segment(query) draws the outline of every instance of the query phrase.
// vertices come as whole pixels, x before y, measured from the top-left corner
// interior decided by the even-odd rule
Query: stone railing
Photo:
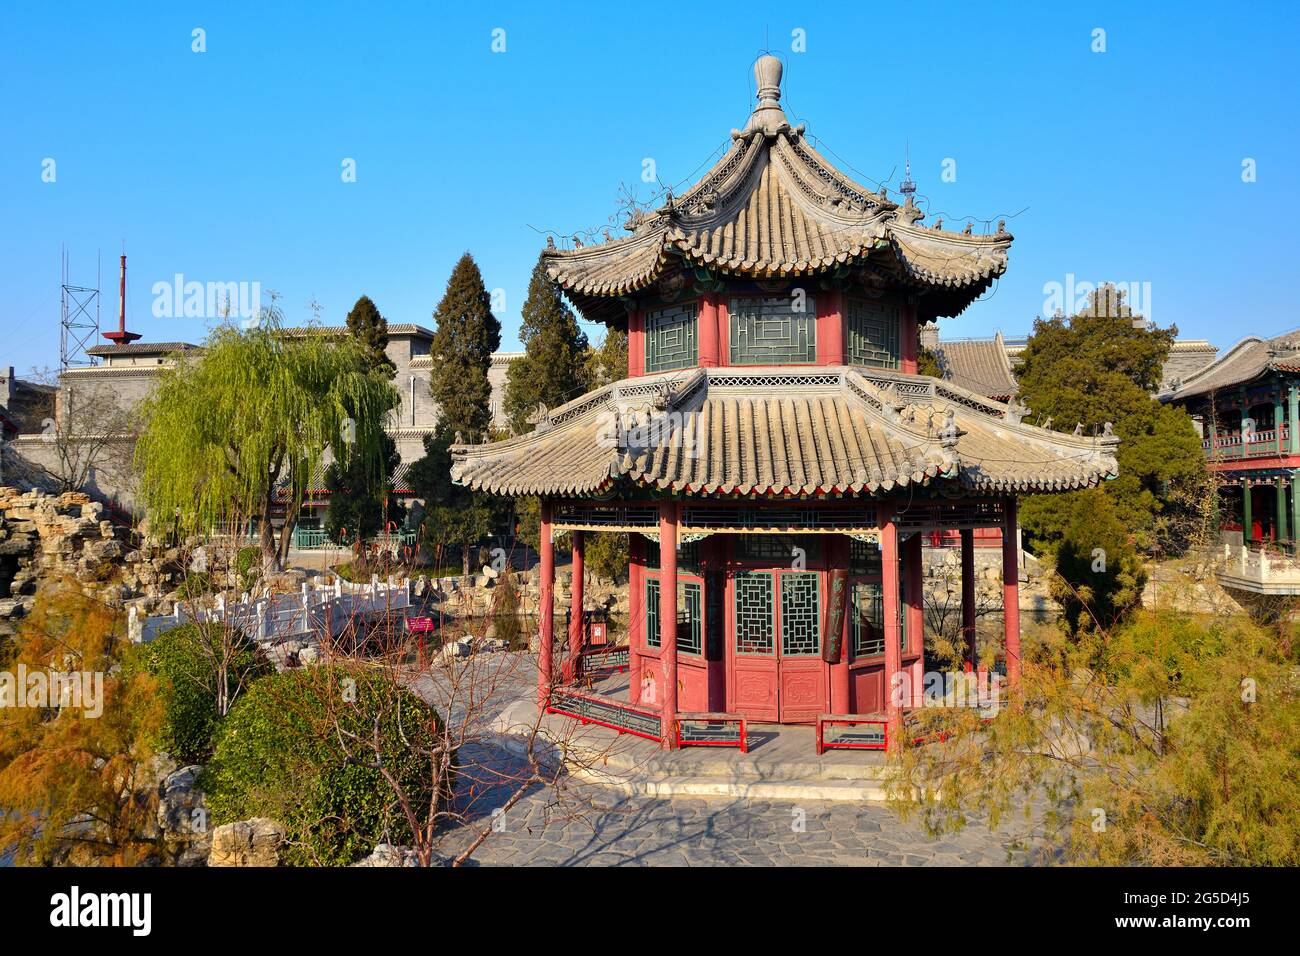
[[[135,643],[149,642],[166,631],[187,623],[220,623],[239,628],[250,638],[262,643],[283,641],[323,633],[335,633],[355,618],[394,611],[404,611],[412,605],[410,580],[381,582],[374,576],[369,584],[351,584],[338,579],[333,584],[312,586],[304,582],[299,593],[267,594],[257,597],[246,594],[237,602],[228,603],[224,595],[218,595],[205,607],[196,602],[177,601],[171,615],[141,616],[133,606],[129,611],[128,630],[130,640]]]
[[[1280,552],[1251,548],[1226,542],[1222,547],[1222,554],[1218,565],[1217,576],[1221,585],[1262,593],[1274,593],[1281,594],[1300,593],[1300,561]]]

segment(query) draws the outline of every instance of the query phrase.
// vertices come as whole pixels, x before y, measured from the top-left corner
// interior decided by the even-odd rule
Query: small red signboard
[[[410,633],[426,633],[434,631],[434,621],[432,617],[411,617],[407,619],[407,628]]]

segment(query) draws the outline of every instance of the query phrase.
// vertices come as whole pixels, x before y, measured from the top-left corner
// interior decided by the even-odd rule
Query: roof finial
[[[905,143],[905,177],[899,188],[900,193],[902,193],[908,202],[915,193],[917,188],[915,182],[911,179],[910,172],[910,143]]]
[[[755,77],[758,90],[758,108],[771,107],[778,107],[781,94],[780,86],[783,72],[783,65],[779,58],[770,54],[765,54],[757,59],[754,66]]]

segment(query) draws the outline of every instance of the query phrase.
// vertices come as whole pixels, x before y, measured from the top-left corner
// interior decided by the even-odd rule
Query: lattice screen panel
[[[659,622],[660,594],[659,580],[650,577],[645,583],[645,598],[646,646],[658,648],[661,640]]]
[[[846,327],[849,363],[853,365],[893,369],[898,367],[900,314],[897,307],[868,301],[851,299],[847,303]]]
[[[694,305],[664,308],[646,313],[645,322],[646,373],[693,367],[698,364],[697,311]]]
[[[732,298],[729,304],[729,351],[731,365],[769,365],[811,363],[816,362],[816,314],[814,301],[810,296],[803,301],[803,312],[795,312],[793,297],[774,297],[770,298]]]
[[[736,575],[734,581],[734,609],[736,654],[772,655],[774,651],[773,579],[771,573],[742,573]]]
[[[883,610],[883,593],[880,583],[859,583],[853,585],[850,597],[850,628],[854,658],[880,655],[884,653]]]
[[[679,590],[679,600],[681,605],[677,638],[679,652],[698,655],[703,652],[703,635],[701,610],[702,602],[702,589],[700,583],[684,582]]]
[[[786,574],[781,576],[781,624],[783,656],[810,656],[820,654],[820,627],[819,574],[812,572]]]

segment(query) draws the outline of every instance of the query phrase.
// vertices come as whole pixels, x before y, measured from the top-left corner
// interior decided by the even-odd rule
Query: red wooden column
[[[960,533],[961,551],[961,594],[962,634],[964,639],[966,667],[967,671],[973,671],[978,663],[978,655],[976,629],[976,589],[973,535],[973,529],[962,529]]]
[[[629,313],[628,318],[628,371],[629,377],[637,377],[645,374],[645,354],[644,313],[638,309]]]
[[[703,367],[716,367],[721,364],[720,351],[720,341],[718,323],[718,293],[712,292],[701,295],[698,322],[698,366]]]
[[[1004,633],[1008,680],[1013,688],[1019,683],[1021,671],[1021,658],[1018,586],[1017,500],[1009,497],[1004,504],[1004,519],[1002,533],[1004,611]]]
[[[571,597],[568,640],[569,648],[568,658],[565,665],[566,681],[576,680],[578,660],[582,647],[584,616],[583,610],[585,577],[584,570],[585,534],[580,530],[575,530],[571,532],[572,544],[572,560]]]
[[[841,622],[841,649],[839,662],[830,666],[831,713],[846,714],[850,713],[850,685],[849,662],[851,651],[849,644],[848,613],[844,613]],[[831,551],[834,563],[833,567],[847,569],[850,558],[850,547],[849,538],[842,536],[836,536],[831,539],[835,543]],[[844,598],[846,609],[849,599],[847,593]],[[824,640],[829,639],[831,635],[825,635]],[[846,578],[844,587],[849,588]],[[834,599],[828,596],[828,600]]]
[[[843,311],[843,294],[841,290],[820,290],[816,296],[816,343],[817,365],[840,365],[847,364]]]
[[[660,566],[660,592],[659,625],[661,642],[660,653],[662,676],[661,730],[662,746],[666,749],[676,749],[676,725],[678,676],[677,671],[677,543],[678,509],[676,501],[662,501],[659,506]]]
[[[539,707],[544,709],[549,699],[553,674],[554,576],[554,552],[552,540],[552,503],[544,498],[540,505],[539,623],[538,694]]]
[[[923,555],[923,539],[920,531],[903,541],[902,550],[904,565],[904,593],[909,653],[914,652],[920,655],[911,666],[911,704],[915,707],[921,707],[924,681]]]
[[[900,331],[900,371],[909,374],[917,374],[917,369],[919,343],[918,334],[917,308],[915,304],[905,303],[901,308]]]
[[[629,698],[632,703],[639,703],[641,696],[641,655],[645,647],[645,627],[644,582],[642,555],[645,540],[638,532],[630,532],[629,537],[629,610],[627,630],[627,642],[629,650]]]
[[[882,582],[885,654],[884,691],[890,747],[898,746],[902,739],[902,722],[901,701],[895,693],[894,680],[901,671],[899,598],[899,556],[897,527],[893,522],[893,506],[883,505],[880,510],[880,527],[882,559]]]

